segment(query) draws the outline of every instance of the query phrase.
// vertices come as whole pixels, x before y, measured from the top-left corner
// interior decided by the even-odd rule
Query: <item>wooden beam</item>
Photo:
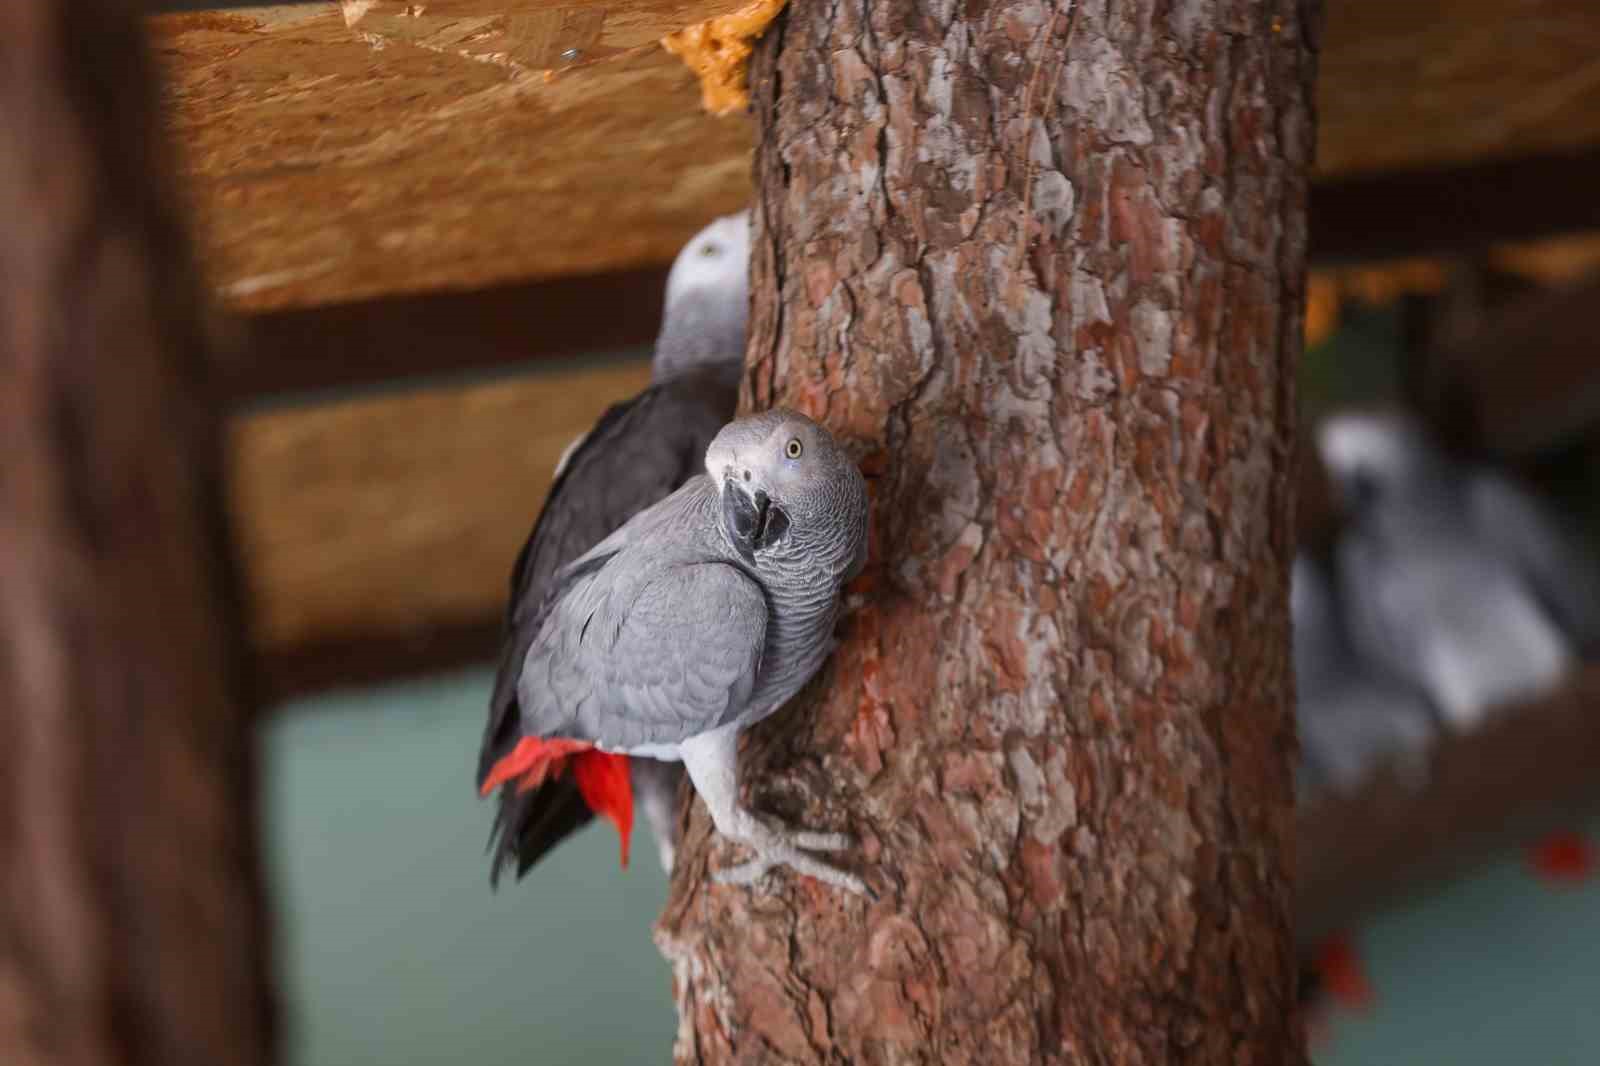
[[[1445,736],[1432,752],[1423,782],[1415,788],[1386,773],[1352,796],[1327,798],[1298,812],[1297,939],[1306,947],[1408,895],[1438,884],[1505,849],[1529,843],[1550,830],[1571,828],[1600,808],[1600,786],[1594,771],[1600,764],[1600,665],[1590,665],[1551,696],[1505,710],[1472,732]]]
[[[1499,243],[1530,240],[1600,227],[1600,198],[1592,194],[1600,185],[1600,146],[1583,150],[1421,170],[1335,178],[1312,185],[1310,201],[1310,255],[1318,266],[1412,256],[1475,252]]]
[[[253,639],[274,694],[302,693],[317,687],[405,675],[419,668],[492,658],[511,564],[534,519],[560,453],[573,438],[588,429],[608,405],[635,392],[648,381],[648,365],[641,359],[598,366],[560,367],[500,380],[399,390],[312,406],[270,408],[234,418],[230,431],[230,503],[250,585]]]
[[[1330,0],[1319,54],[1317,172],[1325,180],[1392,172],[1452,169],[1475,163],[1574,152],[1600,143],[1600,7],[1586,0]]]
[[[257,311],[348,302],[401,293],[469,289],[573,275],[605,274],[665,263],[709,217],[740,208],[748,197],[751,136],[745,119],[718,120],[700,112],[698,82],[657,40],[671,30],[739,7],[739,0],[632,0],[574,5],[567,0],[362,0],[155,16],[147,24],[167,74],[167,105],[211,277],[228,307]]]
[[[672,29],[740,6],[739,0],[607,0],[575,6],[568,0],[363,0],[161,15],[147,23],[168,75],[167,115],[178,139],[209,274],[228,307],[253,310],[340,304],[400,293],[479,288],[573,275],[601,275],[665,263],[699,225],[747,200],[752,133],[747,119],[704,116],[693,76],[655,42]],[[1600,144],[1600,9],[1585,0],[1414,0],[1342,0],[1330,5],[1322,43],[1313,254],[1328,260],[1426,251],[1592,226],[1595,147]]]
[[[650,267],[594,276],[568,277],[468,291],[391,296],[351,303],[263,312],[244,318],[247,340],[229,378],[229,392],[236,404],[292,393],[380,384],[435,375],[508,368],[533,361],[634,348],[653,342],[661,320],[666,268]]]

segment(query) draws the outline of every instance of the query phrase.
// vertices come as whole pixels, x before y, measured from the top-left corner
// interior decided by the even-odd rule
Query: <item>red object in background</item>
[[[1526,858],[1538,878],[1551,883],[1569,885],[1584,882],[1593,872],[1598,852],[1594,843],[1586,834],[1570,831],[1550,835],[1528,850]]]
[[[1337,933],[1325,940],[1316,954],[1315,967],[1325,990],[1340,1007],[1355,1010],[1364,1010],[1374,1005],[1375,996],[1352,938],[1347,933]]]

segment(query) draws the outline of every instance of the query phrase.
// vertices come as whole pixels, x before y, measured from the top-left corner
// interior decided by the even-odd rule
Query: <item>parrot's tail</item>
[[[480,787],[481,794],[486,796],[501,786],[514,786],[505,800],[511,802],[550,783],[570,771],[572,782],[589,810],[610,820],[617,828],[621,842],[621,865],[627,867],[633,815],[632,785],[627,756],[603,752],[586,742],[560,738],[522,737],[512,750],[495,762]],[[513,839],[521,835],[518,825],[500,827]]]

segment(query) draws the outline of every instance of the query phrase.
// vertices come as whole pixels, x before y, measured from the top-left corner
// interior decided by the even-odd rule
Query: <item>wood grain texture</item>
[[[382,293],[455,288],[629,268],[667,261],[709,217],[741,207],[748,195],[749,135],[746,119],[715,119],[700,112],[695,77],[655,42],[664,32],[738,6],[730,0],[635,0],[612,7],[533,0],[461,0],[409,5],[386,0],[353,0],[343,8],[324,4],[157,16],[148,25],[167,74],[167,108],[214,284],[234,308],[273,308],[354,300]]]
[[[148,23],[168,76],[167,113],[178,139],[210,277],[229,304],[243,308],[279,308],[345,302],[377,294],[471,287],[664,263],[705,219],[739,207],[747,196],[752,131],[745,117],[717,120],[702,114],[695,78],[654,43],[663,33],[739,7],[739,0],[456,0],[411,5],[395,0],[352,0],[342,8],[331,3],[157,16]],[[1441,168],[1600,145],[1600,7],[1587,0],[1341,0],[1331,5],[1321,47],[1317,173],[1324,181],[1397,169]],[[1407,231],[1389,215],[1366,218],[1362,186],[1353,210],[1332,221],[1340,250],[1384,241],[1365,232]],[[1534,218],[1547,230],[1578,225],[1554,213],[1563,202],[1585,209],[1594,199],[1523,198],[1505,205],[1507,219]],[[1493,196],[1474,200],[1471,214],[1497,210]]]
[[[257,842],[253,717],[238,595],[221,500],[219,411],[199,286],[172,189],[149,59],[138,40],[132,4],[115,0],[6,0],[0,7],[0,1061],[11,1066],[254,1066],[274,1061],[266,915]]]
[[[751,803],[812,827],[847,828],[862,842],[850,855],[879,896],[869,902],[781,873],[757,890],[709,884],[707,870],[739,859],[695,804],[656,939],[675,969],[679,1063],[1298,1063],[1290,911],[1293,734],[1286,592],[1293,537],[1294,368],[1300,354],[1316,5],[1282,0],[1010,2],[981,6],[844,1],[791,7],[757,54],[758,187],[747,408],[785,402],[819,417],[861,455],[873,477],[875,552],[846,638],[819,680],[748,739],[741,770]]]

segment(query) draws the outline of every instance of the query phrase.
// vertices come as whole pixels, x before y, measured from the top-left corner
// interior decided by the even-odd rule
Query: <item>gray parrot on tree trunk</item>
[[[481,790],[538,788],[553,777],[570,773],[587,804],[626,828],[631,819],[631,790],[626,755],[681,761],[720,833],[753,849],[752,860],[715,875],[723,883],[749,883],[780,864],[839,888],[865,893],[865,883],[808,853],[844,849],[844,834],[775,828],[738,803],[737,734],[776,711],[817,671],[832,650],[843,586],[860,572],[867,558],[868,496],[863,475],[826,430],[796,411],[779,408],[729,423],[705,451],[704,471],[555,574],[530,626],[534,633],[515,683],[517,740],[489,769]]]
[[[662,500],[702,469],[704,453],[714,436],[735,414],[748,314],[749,215],[745,211],[717,219],[696,234],[679,253],[668,275],[663,321],[652,359],[652,385],[635,397],[608,409],[590,432],[572,442],[562,456],[542,510],[514,566],[502,650],[480,753],[477,777],[480,788],[495,763],[513,749],[520,738],[517,685],[527,653],[534,640],[554,574],[646,508]],[[519,878],[550,849],[594,818],[573,775],[553,775],[535,789],[502,788],[491,843],[491,881],[496,883],[503,867],[514,862]],[[637,758],[629,763],[630,782],[655,836],[663,866],[670,870],[674,851],[675,799],[683,774],[680,764]],[[624,865],[631,818],[622,829]]]

